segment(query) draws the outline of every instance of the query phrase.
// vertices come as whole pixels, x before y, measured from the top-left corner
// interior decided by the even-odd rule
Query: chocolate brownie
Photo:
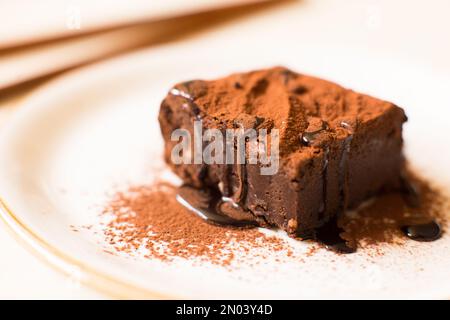
[[[165,141],[165,159],[172,169],[187,184],[198,188],[215,190],[228,199],[232,199],[246,215],[261,225],[275,226],[286,230],[289,234],[302,236],[321,226],[338,214],[349,208],[354,208],[370,197],[382,191],[399,187],[404,161],[402,150],[402,124],[407,120],[404,111],[392,103],[350,90],[328,81],[294,72],[284,67],[275,67],[268,69],[235,74],[213,81],[194,80],[175,85],[162,102],[159,117],[163,137]],[[240,125],[257,129],[279,130],[279,171],[273,175],[262,175],[260,170],[261,164],[174,164],[171,160],[171,151],[178,141],[170,141],[173,129],[184,128],[192,132],[194,120],[202,120],[203,129],[216,128],[222,130]]]

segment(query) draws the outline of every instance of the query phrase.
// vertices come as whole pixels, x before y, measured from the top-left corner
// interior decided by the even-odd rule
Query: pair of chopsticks
[[[132,6],[133,1],[122,2],[108,1],[108,6],[102,7],[96,2],[81,0],[77,1],[78,5],[68,7],[69,20],[65,21],[68,25],[63,28],[55,26],[63,24],[60,17],[55,21],[49,18],[54,12],[62,9],[60,0],[44,0],[39,2],[41,6],[45,3],[55,6],[44,6],[49,12],[45,11],[34,2],[29,2],[25,5],[19,0],[3,7],[0,16],[13,17],[14,13],[8,14],[8,5],[11,12],[20,11],[20,2],[30,14],[42,14],[49,22],[40,24],[26,23],[5,18],[0,33],[0,104],[2,94],[15,88],[26,85],[36,79],[42,78],[139,48],[163,43],[179,39],[209,27],[270,6],[275,1],[259,0],[223,0],[190,2],[177,0],[165,1],[139,1],[140,9]],[[83,5],[90,8],[88,16],[93,18],[83,20],[77,15],[85,12]],[[108,20],[102,15],[101,8],[108,8]],[[19,26],[7,33],[8,24]],[[88,3],[97,3],[89,7]]]

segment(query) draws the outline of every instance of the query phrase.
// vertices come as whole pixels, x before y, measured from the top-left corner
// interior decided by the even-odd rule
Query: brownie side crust
[[[159,119],[165,144],[165,159],[172,169],[186,183],[199,188],[213,188],[219,190],[223,196],[235,199],[261,225],[270,225],[279,227],[291,234],[302,235],[309,233],[346,209],[355,207],[369,197],[383,191],[399,187],[401,171],[404,165],[402,150],[402,125],[407,119],[402,109],[391,103],[349,90],[328,81],[297,73],[282,67],[235,74],[213,81],[194,80],[175,85],[161,104]],[[260,165],[245,164],[243,176],[241,165],[173,164],[170,159],[172,149],[177,142],[169,139],[174,129],[183,128],[193,132],[193,121],[202,119],[203,129],[214,128],[222,130],[239,126],[258,129],[278,129],[280,133],[280,169],[275,175],[260,175]]]

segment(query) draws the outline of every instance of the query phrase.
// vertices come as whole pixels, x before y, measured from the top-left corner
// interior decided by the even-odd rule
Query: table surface
[[[259,37],[262,41],[275,37],[292,37],[293,41],[311,41],[315,43],[339,42],[341,46],[350,46],[397,56],[446,72],[450,71],[450,34],[450,20],[446,19],[450,8],[450,2],[446,0],[422,1],[352,0],[340,1],[328,0],[291,1],[219,24],[214,26],[187,39],[177,41],[193,41],[197,46],[204,41],[205,45],[214,45],[213,37],[215,41],[234,38],[240,46],[245,46],[245,37]],[[47,298],[66,299],[100,299],[109,297],[81,285],[53,269],[42,260],[26,249],[16,235],[12,234],[0,219],[0,298],[26,298],[43,299]],[[5,96],[0,96],[0,130],[5,122],[23,102],[32,90],[47,80],[41,80]],[[295,38],[295,30],[305,30],[311,30],[310,36],[305,38]]]

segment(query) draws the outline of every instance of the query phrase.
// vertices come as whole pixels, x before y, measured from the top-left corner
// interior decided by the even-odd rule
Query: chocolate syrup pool
[[[206,190],[198,189],[185,185],[178,188],[177,200],[188,209],[196,214],[207,222],[220,225],[239,227],[256,227],[257,225],[251,214],[245,210],[237,203],[230,198],[222,196],[219,191],[210,189]]]
[[[425,242],[434,241],[440,238],[441,234],[442,234],[440,225],[436,221],[431,221],[426,223],[414,225],[406,225],[401,228],[402,232],[411,239],[413,240]]]
[[[424,223],[412,224],[406,224],[401,227],[402,232],[408,237],[413,240],[418,241],[425,242],[434,241],[440,238],[442,234],[441,226],[434,220],[429,220]],[[421,204],[419,192],[418,192],[416,187],[412,184],[410,180],[405,177],[402,177],[402,194],[404,199],[407,206],[411,208],[420,208],[420,204]]]

